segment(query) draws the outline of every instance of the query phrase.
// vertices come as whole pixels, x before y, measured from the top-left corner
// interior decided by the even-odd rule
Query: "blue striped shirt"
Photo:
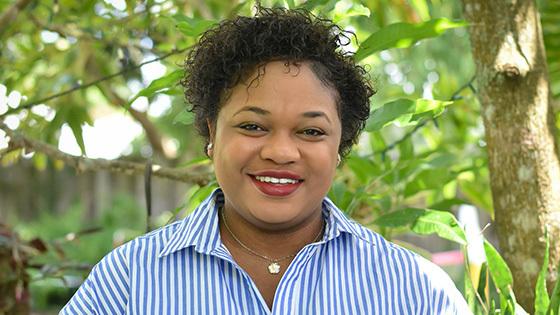
[[[223,193],[218,188],[187,218],[154,231],[115,249],[100,261],[60,314],[291,314],[471,314],[466,303],[447,274],[438,267],[418,255],[385,240],[379,235],[349,219],[327,198],[323,201],[323,214],[327,223],[324,236],[320,241],[305,246],[296,256],[285,272],[277,288],[271,310],[246,272],[238,266],[220,239],[218,223],[218,208],[223,201]]]

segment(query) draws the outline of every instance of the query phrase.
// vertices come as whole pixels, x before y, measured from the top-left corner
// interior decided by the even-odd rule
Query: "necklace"
[[[297,254],[293,254],[279,258],[275,259],[258,253],[253,250],[246,245],[237,238],[230,228],[228,224],[225,216],[225,212],[222,207],[221,210],[222,219],[226,228],[235,241],[245,249],[245,250],[253,255],[265,260],[269,262],[267,269],[270,274],[278,274],[280,271],[280,265],[279,263],[287,259],[294,257]],[[313,242],[318,241],[320,237],[324,232],[324,224],[323,224],[320,231],[314,239]]]

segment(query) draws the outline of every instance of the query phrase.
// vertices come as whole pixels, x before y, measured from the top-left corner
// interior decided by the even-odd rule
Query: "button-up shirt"
[[[327,197],[322,205],[326,226],[323,238],[301,249],[287,268],[276,289],[272,309],[269,309],[253,280],[235,261],[220,239],[218,221],[218,209],[223,203],[223,192],[218,188],[190,215],[184,219],[137,238],[113,250],[95,266],[88,277],[60,314],[237,314],[241,315],[258,314],[449,314],[471,314],[466,303],[446,273],[432,263],[412,252],[387,241],[378,234],[347,218]]]

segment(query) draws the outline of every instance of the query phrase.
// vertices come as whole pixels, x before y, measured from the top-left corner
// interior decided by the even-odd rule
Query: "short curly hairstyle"
[[[198,42],[192,47],[185,61],[185,76],[181,82],[184,87],[186,101],[192,106],[189,110],[194,113],[196,128],[208,144],[210,133],[208,122],[215,124],[220,108],[231,89],[247,77],[247,74],[274,60],[284,60],[296,65],[303,61],[311,63],[311,69],[322,82],[336,91],[338,112],[342,127],[341,143],[338,150],[342,157],[347,155],[364,127],[370,111],[369,99],[375,92],[364,68],[356,64],[351,54],[340,49],[350,43],[349,33],[343,30],[329,20],[319,18],[304,10],[289,10],[282,8],[259,8],[255,17],[240,16],[223,21],[203,34]]]

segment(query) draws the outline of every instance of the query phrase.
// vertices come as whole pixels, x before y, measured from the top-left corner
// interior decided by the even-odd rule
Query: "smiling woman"
[[[246,222],[244,229],[258,228],[268,230],[279,230],[284,229],[303,230],[313,236],[321,229],[321,201],[327,193],[335,172],[341,135],[341,126],[336,107],[335,93],[318,80],[306,62],[295,66],[286,62],[274,61],[263,67],[266,74],[249,86],[241,83],[233,89],[229,98],[221,107],[215,127],[210,126],[213,148],[208,152],[214,163],[216,177],[226,196],[224,210],[233,222]],[[292,235],[297,239],[301,239],[300,235]]]
[[[346,155],[362,130],[369,113],[369,98],[373,93],[364,70],[340,49],[349,37],[335,25],[305,12],[261,8],[255,17],[240,17],[224,21],[204,34],[186,60],[185,94],[195,115],[198,129],[207,142],[207,154],[212,159],[219,187],[187,218],[134,240],[114,250],[98,264],[61,314],[470,314],[467,305],[447,275],[431,263],[409,251],[387,241],[377,234],[347,218],[326,196],[342,156]]]

